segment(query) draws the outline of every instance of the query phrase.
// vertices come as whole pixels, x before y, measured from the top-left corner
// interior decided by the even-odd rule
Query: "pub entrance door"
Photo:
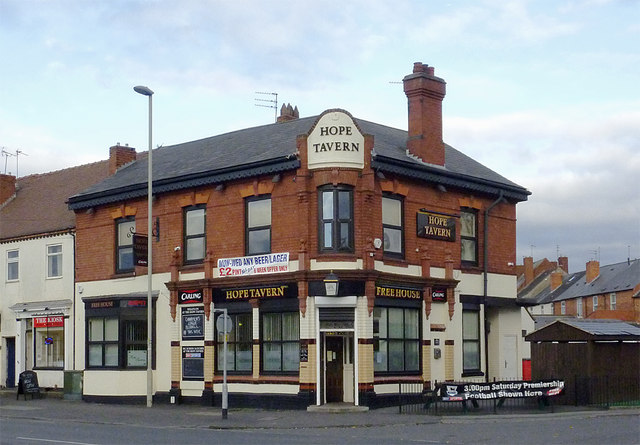
[[[343,378],[343,348],[344,336],[325,335],[325,355],[326,395],[326,403],[339,402],[343,402],[344,398]]]

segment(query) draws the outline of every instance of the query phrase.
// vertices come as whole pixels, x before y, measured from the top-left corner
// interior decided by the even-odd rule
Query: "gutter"
[[[488,341],[489,327],[487,313],[487,305],[486,305],[488,294],[488,225],[489,214],[492,209],[500,203],[507,200],[504,197],[503,191],[501,190],[498,197],[484,212],[484,228],[483,235],[484,239],[483,254],[484,255],[483,260],[483,305],[484,323],[485,359],[485,381],[489,382],[489,362]]]

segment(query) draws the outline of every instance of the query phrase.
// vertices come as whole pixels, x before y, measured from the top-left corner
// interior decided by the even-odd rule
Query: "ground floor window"
[[[121,300],[98,301],[85,301],[86,315],[86,363],[88,368],[143,369],[147,367],[147,311],[145,299],[119,299]]]
[[[227,371],[234,372],[250,372],[252,369],[252,320],[251,313],[242,313],[234,314],[232,313],[228,315],[231,318],[232,328],[228,335],[227,342]],[[217,371],[222,372],[224,368],[224,334],[219,331],[217,342]]]
[[[462,315],[463,350],[463,373],[471,373],[480,372],[480,323],[479,310],[463,310]]]
[[[117,367],[119,362],[118,359],[118,317],[93,317],[88,319],[88,367]]]
[[[299,334],[299,312],[262,313],[261,317],[261,338],[262,370],[266,372],[297,372],[299,368],[299,353],[300,349]]]
[[[64,369],[64,348],[65,344],[64,329],[64,318],[61,314],[61,316],[35,317],[33,321],[33,328],[35,332],[34,347],[35,355],[34,368]]]
[[[374,371],[378,373],[418,372],[420,365],[420,311],[416,308],[382,307],[374,307]]]

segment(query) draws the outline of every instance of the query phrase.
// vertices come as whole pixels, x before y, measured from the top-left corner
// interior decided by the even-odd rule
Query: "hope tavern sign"
[[[329,167],[364,168],[364,138],[350,115],[345,112],[336,110],[326,112],[321,116],[308,138],[308,168],[313,169]]]
[[[417,237],[436,239],[453,242],[456,240],[456,229],[455,216],[421,210],[417,214]]]

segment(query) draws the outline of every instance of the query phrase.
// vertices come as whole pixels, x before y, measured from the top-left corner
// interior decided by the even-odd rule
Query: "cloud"
[[[530,255],[531,245],[535,245],[536,259],[544,256],[555,259],[557,245],[566,254],[575,258],[575,266],[580,267],[599,248],[603,263],[619,261],[627,255],[627,246],[631,246],[633,255],[640,255],[640,195],[638,181],[640,165],[640,115],[638,103],[630,102],[623,109],[630,110],[613,114],[600,113],[590,109],[557,109],[554,113],[533,111],[476,118],[445,118],[445,137],[455,146],[510,179],[528,188],[532,193],[529,201],[518,204],[518,255]]]

